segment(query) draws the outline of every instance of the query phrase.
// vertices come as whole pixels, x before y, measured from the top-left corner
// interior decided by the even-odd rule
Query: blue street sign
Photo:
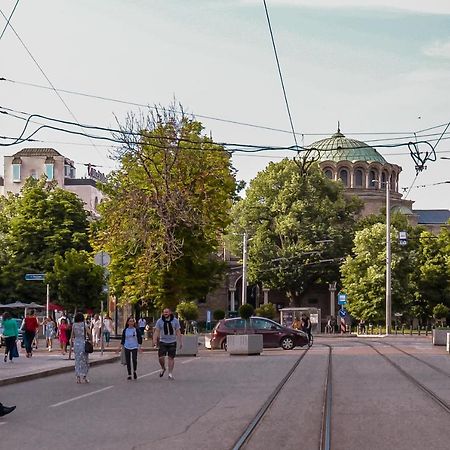
[[[340,317],[344,317],[348,314],[347,313],[344,309],[340,309],[339,312]]]
[[[341,292],[339,293],[338,294],[338,303],[339,305],[343,305],[347,303],[347,294]]]
[[[39,274],[25,274],[25,280],[30,281],[43,281],[45,277],[45,274],[41,274],[43,273]]]

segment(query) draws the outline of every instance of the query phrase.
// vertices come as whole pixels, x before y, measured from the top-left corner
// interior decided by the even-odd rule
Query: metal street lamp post
[[[248,247],[247,249],[248,241],[248,236],[246,232],[244,232],[243,237],[243,255],[242,276],[242,293],[241,304],[244,305],[247,301],[247,269]]]

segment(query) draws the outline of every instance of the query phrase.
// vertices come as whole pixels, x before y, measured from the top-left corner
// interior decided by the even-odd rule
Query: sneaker
[[[127,378],[127,380],[131,380],[132,378],[130,374]]]
[[[169,380],[174,380],[174,378],[172,374],[170,372],[168,376]]]
[[[162,369],[159,374],[159,377],[163,377],[165,372],[165,369]]]
[[[133,374],[133,378],[136,379],[137,379],[137,374],[135,371]]]
[[[16,406],[12,406],[10,407],[4,406],[0,404],[0,417],[3,416],[4,416],[10,413],[16,409]]]

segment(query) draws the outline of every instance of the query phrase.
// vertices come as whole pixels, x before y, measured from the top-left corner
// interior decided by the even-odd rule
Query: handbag
[[[87,339],[86,334],[86,328],[84,324],[84,329],[85,347],[85,353],[90,354],[88,353],[93,353],[94,349],[92,343]]]
[[[122,347],[120,355],[120,362],[122,365],[126,365],[125,349]]]

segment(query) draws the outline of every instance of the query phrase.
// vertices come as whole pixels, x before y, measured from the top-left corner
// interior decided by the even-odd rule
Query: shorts
[[[175,341],[175,343],[165,343],[161,342],[159,343],[158,356],[161,357],[167,355],[171,358],[174,358],[176,355],[176,349],[177,345]]]

